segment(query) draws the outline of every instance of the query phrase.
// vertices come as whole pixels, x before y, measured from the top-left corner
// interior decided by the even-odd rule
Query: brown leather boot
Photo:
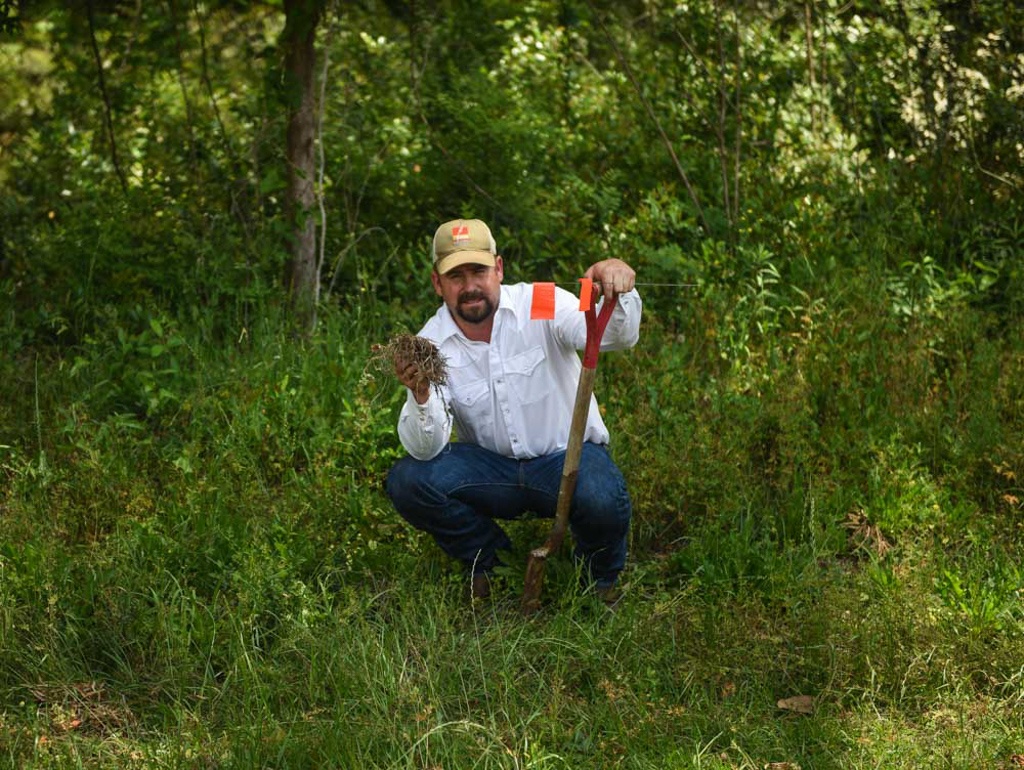
[[[598,598],[610,609],[614,609],[622,597],[622,592],[617,586],[613,585],[608,587],[597,588],[595,592]]]
[[[484,600],[490,597],[491,591],[491,587],[490,576],[486,573],[479,573],[472,576],[470,597],[472,601]]]

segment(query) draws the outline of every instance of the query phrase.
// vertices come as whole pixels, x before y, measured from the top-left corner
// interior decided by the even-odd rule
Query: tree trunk
[[[285,95],[288,113],[286,158],[288,169],[288,183],[286,209],[292,231],[289,260],[286,265],[285,280],[289,301],[297,326],[309,334],[316,325],[316,308],[319,297],[319,272],[317,268],[314,209],[315,201],[315,109],[315,34],[321,11],[321,0],[284,0],[286,23],[282,36],[286,84]]]

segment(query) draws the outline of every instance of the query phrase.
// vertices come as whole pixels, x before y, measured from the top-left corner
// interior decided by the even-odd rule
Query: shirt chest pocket
[[[479,409],[487,403],[484,397],[489,391],[489,384],[484,378],[472,381],[455,384],[454,381],[450,388],[453,400],[460,406],[470,410]]]
[[[449,391],[454,407],[465,415],[485,407],[489,400],[485,398],[490,389],[486,374],[486,367],[480,365],[479,359],[457,349],[447,353]]]
[[[552,387],[549,368],[545,366],[546,356],[543,347],[537,346],[506,360],[504,368],[510,385],[521,402],[525,404],[535,403],[545,398],[550,394]]]

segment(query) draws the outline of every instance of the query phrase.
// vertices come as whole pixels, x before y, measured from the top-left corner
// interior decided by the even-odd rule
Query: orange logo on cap
[[[457,245],[464,242],[469,241],[470,237],[468,225],[460,225],[452,227],[452,233],[453,243]]]

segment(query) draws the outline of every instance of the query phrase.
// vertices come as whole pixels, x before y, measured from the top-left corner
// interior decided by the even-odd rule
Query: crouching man
[[[577,352],[586,342],[586,324],[577,296],[557,288],[554,320],[531,320],[532,285],[503,285],[503,262],[488,226],[479,220],[455,220],[439,226],[434,237],[431,282],[443,304],[417,334],[435,343],[447,365],[447,382],[438,388],[430,384],[415,361],[396,359],[396,375],[409,391],[398,422],[398,435],[409,456],[398,461],[388,475],[387,492],[399,514],[416,528],[429,533],[444,552],[464,563],[472,574],[472,597],[483,598],[490,594],[490,574],[500,562],[498,552],[512,545],[499,523],[531,511],[542,517],[554,517],[581,363]],[[609,433],[592,398],[569,521],[576,554],[599,596],[610,601],[626,558],[632,506],[623,476],[608,452]],[[600,285],[605,298],[618,298],[602,340],[601,351],[627,349],[638,341],[642,302],[634,287],[635,272],[622,260],[610,259],[594,263],[584,275]],[[458,441],[451,441],[453,422]]]

